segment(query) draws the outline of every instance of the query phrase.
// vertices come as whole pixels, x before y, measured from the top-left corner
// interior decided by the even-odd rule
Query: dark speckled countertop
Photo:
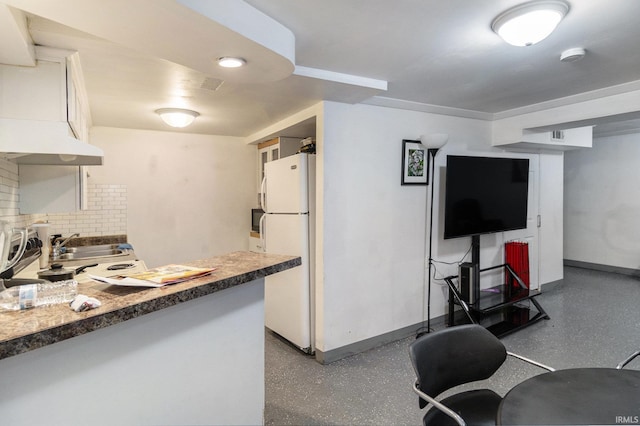
[[[229,254],[187,263],[186,265],[216,269],[212,274],[180,283],[156,288],[119,287],[95,282],[79,283],[78,293],[99,299],[103,305],[99,308],[84,312],[74,312],[65,304],[43,307],[22,311],[0,311],[0,359],[5,358],[35,349],[112,325],[171,306],[261,278],[300,265],[301,261],[299,257],[246,252],[235,252]]]

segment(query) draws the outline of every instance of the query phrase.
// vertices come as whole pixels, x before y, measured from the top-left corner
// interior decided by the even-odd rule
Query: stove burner
[[[111,271],[115,270],[119,270],[132,268],[136,266],[136,265],[132,263],[129,263],[125,264],[117,264],[107,267],[107,270],[111,270]]]

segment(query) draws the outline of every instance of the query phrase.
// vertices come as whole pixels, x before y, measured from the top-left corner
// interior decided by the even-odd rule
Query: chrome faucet
[[[61,242],[59,241],[60,235],[54,235],[52,242],[53,245],[52,256],[54,260],[58,258],[60,256],[62,247],[64,247],[71,239],[75,237],[79,237],[80,233],[74,233],[65,239]]]

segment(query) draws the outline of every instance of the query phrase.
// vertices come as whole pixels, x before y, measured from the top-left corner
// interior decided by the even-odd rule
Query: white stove
[[[103,277],[114,277],[120,275],[146,271],[147,269],[145,263],[141,260],[134,260],[124,260],[100,263],[96,266],[89,266],[81,272],[75,275],[75,278],[78,283],[95,282],[88,277],[92,275]],[[32,279],[37,279],[40,270],[38,262],[34,262],[16,275],[15,278]],[[84,265],[65,266],[62,262],[64,268],[74,270]],[[97,262],[87,259],[86,265],[91,265]]]
[[[93,282],[88,276],[113,277],[120,275],[147,271],[146,266],[143,261],[137,260],[133,251],[128,251],[124,255],[103,257],[98,257],[65,261],[51,262],[60,264],[66,269],[76,271],[75,278],[78,283]],[[24,250],[15,266],[0,276],[6,286],[26,284],[23,280],[37,280],[39,271],[43,270],[40,266],[41,256],[45,255],[42,250],[43,242],[34,228],[27,228],[27,242]],[[12,251],[9,255],[9,259],[16,254],[20,245],[18,235],[12,243]]]

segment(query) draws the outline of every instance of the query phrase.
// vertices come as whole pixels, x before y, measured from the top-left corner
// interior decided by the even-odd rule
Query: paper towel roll
[[[39,261],[39,266],[42,270],[49,267],[49,259],[51,247],[50,236],[50,224],[46,223],[34,223],[31,227],[35,230],[38,235],[38,238],[42,241],[41,254]]]

